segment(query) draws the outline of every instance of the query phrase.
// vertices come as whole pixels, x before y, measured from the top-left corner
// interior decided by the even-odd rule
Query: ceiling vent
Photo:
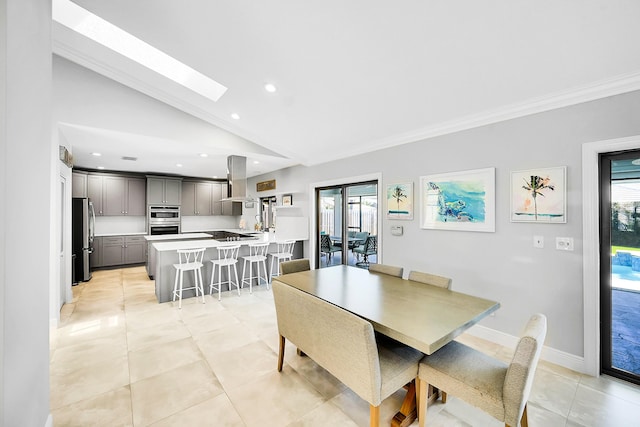
[[[124,156],[120,158],[123,160],[128,161],[136,161],[139,159],[136,157]]]

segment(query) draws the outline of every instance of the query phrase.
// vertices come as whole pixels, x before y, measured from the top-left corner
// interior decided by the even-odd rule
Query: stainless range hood
[[[246,158],[247,157],[233,155],[227,157],[227,164],[228,192],[227,197],[221,200],[225,201],[242,202],[255,200],[247,196]]]

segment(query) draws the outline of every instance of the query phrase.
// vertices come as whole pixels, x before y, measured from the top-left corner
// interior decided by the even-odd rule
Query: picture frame
[[[567,209],[566,166],[555,167],[530,169],[511,172],[510,183],[510,222],[545,223],[567,223]]]
[[[414,204],[414,200],[413,181],[404,181],[400,182],[395,182],[386,185],[386,215],[387,219],[400,220],[413,220]]]
[[[472,170],[420,176],[420,228],[427,229],[484,232],[495,232],[495,167]]]
[[[292,206],[293,202],[292,201],[292,195],[290,194],[286,194],[282,196],[282,205],[285,206]]]

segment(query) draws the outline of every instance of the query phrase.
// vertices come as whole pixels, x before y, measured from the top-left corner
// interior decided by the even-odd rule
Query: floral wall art
[[[567,223],[566,206],[566,167],[558,167],[524,170],[511,172],[511,222],[562,223]]]

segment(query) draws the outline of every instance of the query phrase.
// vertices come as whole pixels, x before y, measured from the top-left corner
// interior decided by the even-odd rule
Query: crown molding
[[[348,152],[341,150],[341,158],[359,155],[374,151],[454,133],[496,123],[579,104],[625,93],[640,90],[640,72],[635,72],[622,75],[540,97],[467,116],[457,119],[432,125],[370,142],[365,149]],[[322,158],[315,158],[311,164],[319,164],[338,159],[327,156]]]

